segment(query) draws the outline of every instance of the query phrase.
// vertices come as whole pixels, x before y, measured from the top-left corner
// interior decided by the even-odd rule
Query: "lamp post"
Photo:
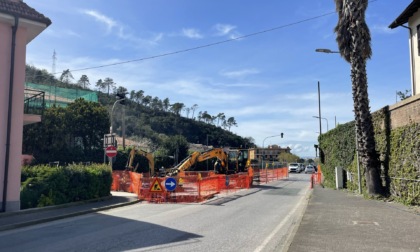
[[[262,156],[262,168],[264,168],[264,144],[266,139],[280,136],[282,139],[284,134],[282,133],[278,134],[280,135],[267,136],[269,137],[264,138],[262,146],[262,153],[263,151]]]
[[[124,97],[123,99],[119,99],[115,101],[112,107],[111,111],[111,115],[110,122],[111,120],[110,124],[111,122],[110,130],[110,134],[113,134],[113,112],[116,104],[121,101],[126,99]]]
[[[326,120],[327,124],[327,132],[329,130],[328,121],[328,119],[326,118],[321,117],[321,119],[322,119]],[[313,118],[320,118],[317,116],[313,116]]]
[[[320,94],[320,83],[318,80],[318,102],[319,118],[319,135],[320,137],[322,133],[321,118],[321,109]]]
[[[355,132],[356,138],[355,136],[356,144],[355,143],[356,150],[357,166],[358,180],[358,184],[359,194],[362,194],[361,181],[361,175],[359,161],[359,153],[358,146],[357,129],[355,126]],[[329,49],[317,49],[314,51],[318,52],[327,53],[341,53],[338,51],[333,51]]]
[[[314,51],[318,52],[327,53],[340,53],[337,51],[333,51],[329,49],[317,49]]]
[[[117,99],[114,103],[111,110],[110,123],[110,132],[111,144],[114,145],[115,145],[115,143],[113,135],[113,112],[116,104],[119,103],[123,105],[125,105],[125,103],[124,103],[126,98],[124,92],[123,94],[117,93]],[[112,165],[112,157],[109,157],[110,164]],[[125,150],[125,144],[123,139],[123,146]],[[124,134],[123,132],[123,136],[124,138]],[[105,159],[104,160],[105,162]]]

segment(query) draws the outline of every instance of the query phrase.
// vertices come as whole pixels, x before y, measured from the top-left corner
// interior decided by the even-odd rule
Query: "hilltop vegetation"
[[[110,118],[112,107],[114,107],[112,114],[113,132],[120,136],[125,132],[126,138],[145,144],[150,152],[158,152],[164,155],[172,154],[180,149],[178,145],[185,142],[190,143],[208,145],[216,147],[255,147],[252,137],[245,138],[232,133],[230,129],[238,125],[233,117],[226,118],[223,112],[215,116],[211,116],[207,111],[196,111],[199,105],[195,104],[188,108],[181,102],[171,104],[168,97],[163,99],[146,95],[143,90],[133,90],[129,93],[125,87],[117,86],[110,77],[95,82],[96,90],[89,89],[91,85],[88,76],[84,75],[75,82],[70,70],[65,70],[58,79],[47,71],[26,65],[26,82],[69,88],[75,88],[95,91],[98,95],[99,104],[95,105],[78,100],[75,104],[64,108],[53,107],[46,110],[42,123],[24,126],[24,153],[34,154],[38,161],[42,163],[55,161],[72,162],[67,157],[79,162],[88,161],[101,162],[104,156],[98,154],[102,151],[102,143],[100,139],[109,132]],[[123,102],[116,102],[116,93],[127,93],[127,99]],[[180,153],[178,159],[182,160],[188,153]],[[167,143],[176,141],[175,146]],[[95,130],[85,131],[86,128]]]

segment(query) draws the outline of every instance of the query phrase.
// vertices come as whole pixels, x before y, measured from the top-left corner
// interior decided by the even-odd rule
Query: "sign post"
[[[106,147],[105,152],[106,155],[109,159],[111,167],[112,166],[112,162],[113,156],[114,158],[117,154],[117,149],[116,147],[111,145],[111,146]]]

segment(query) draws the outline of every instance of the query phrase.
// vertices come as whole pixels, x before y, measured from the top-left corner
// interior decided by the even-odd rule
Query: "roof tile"
[[[48,26],[52,23],[50,19],[37,11],[33,8],[29,7],[27,4],[22,1],[2,0],[0,0],[0,13],[3,13],[12,15],[16,15],[20,17],[46,24]]]

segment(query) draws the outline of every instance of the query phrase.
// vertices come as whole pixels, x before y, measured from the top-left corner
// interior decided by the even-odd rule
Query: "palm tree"
[[[379,195],[383,193],[380,176],[380,166],[379,157],[376,151],[376,147],[374,135],[374,130],[370,111],[367,86],[366,61],[371,58],[370,34],[369,29],[365,21],[365,12],[368,4],[368,0],[335,0],[337,13],[339,17],[337,26],[335,28],[336,38],[341,56],[351,65],[352,92],[353,96],[357,140],[357,146],[362,165],[365,171],[366,184],[370,195]]]

